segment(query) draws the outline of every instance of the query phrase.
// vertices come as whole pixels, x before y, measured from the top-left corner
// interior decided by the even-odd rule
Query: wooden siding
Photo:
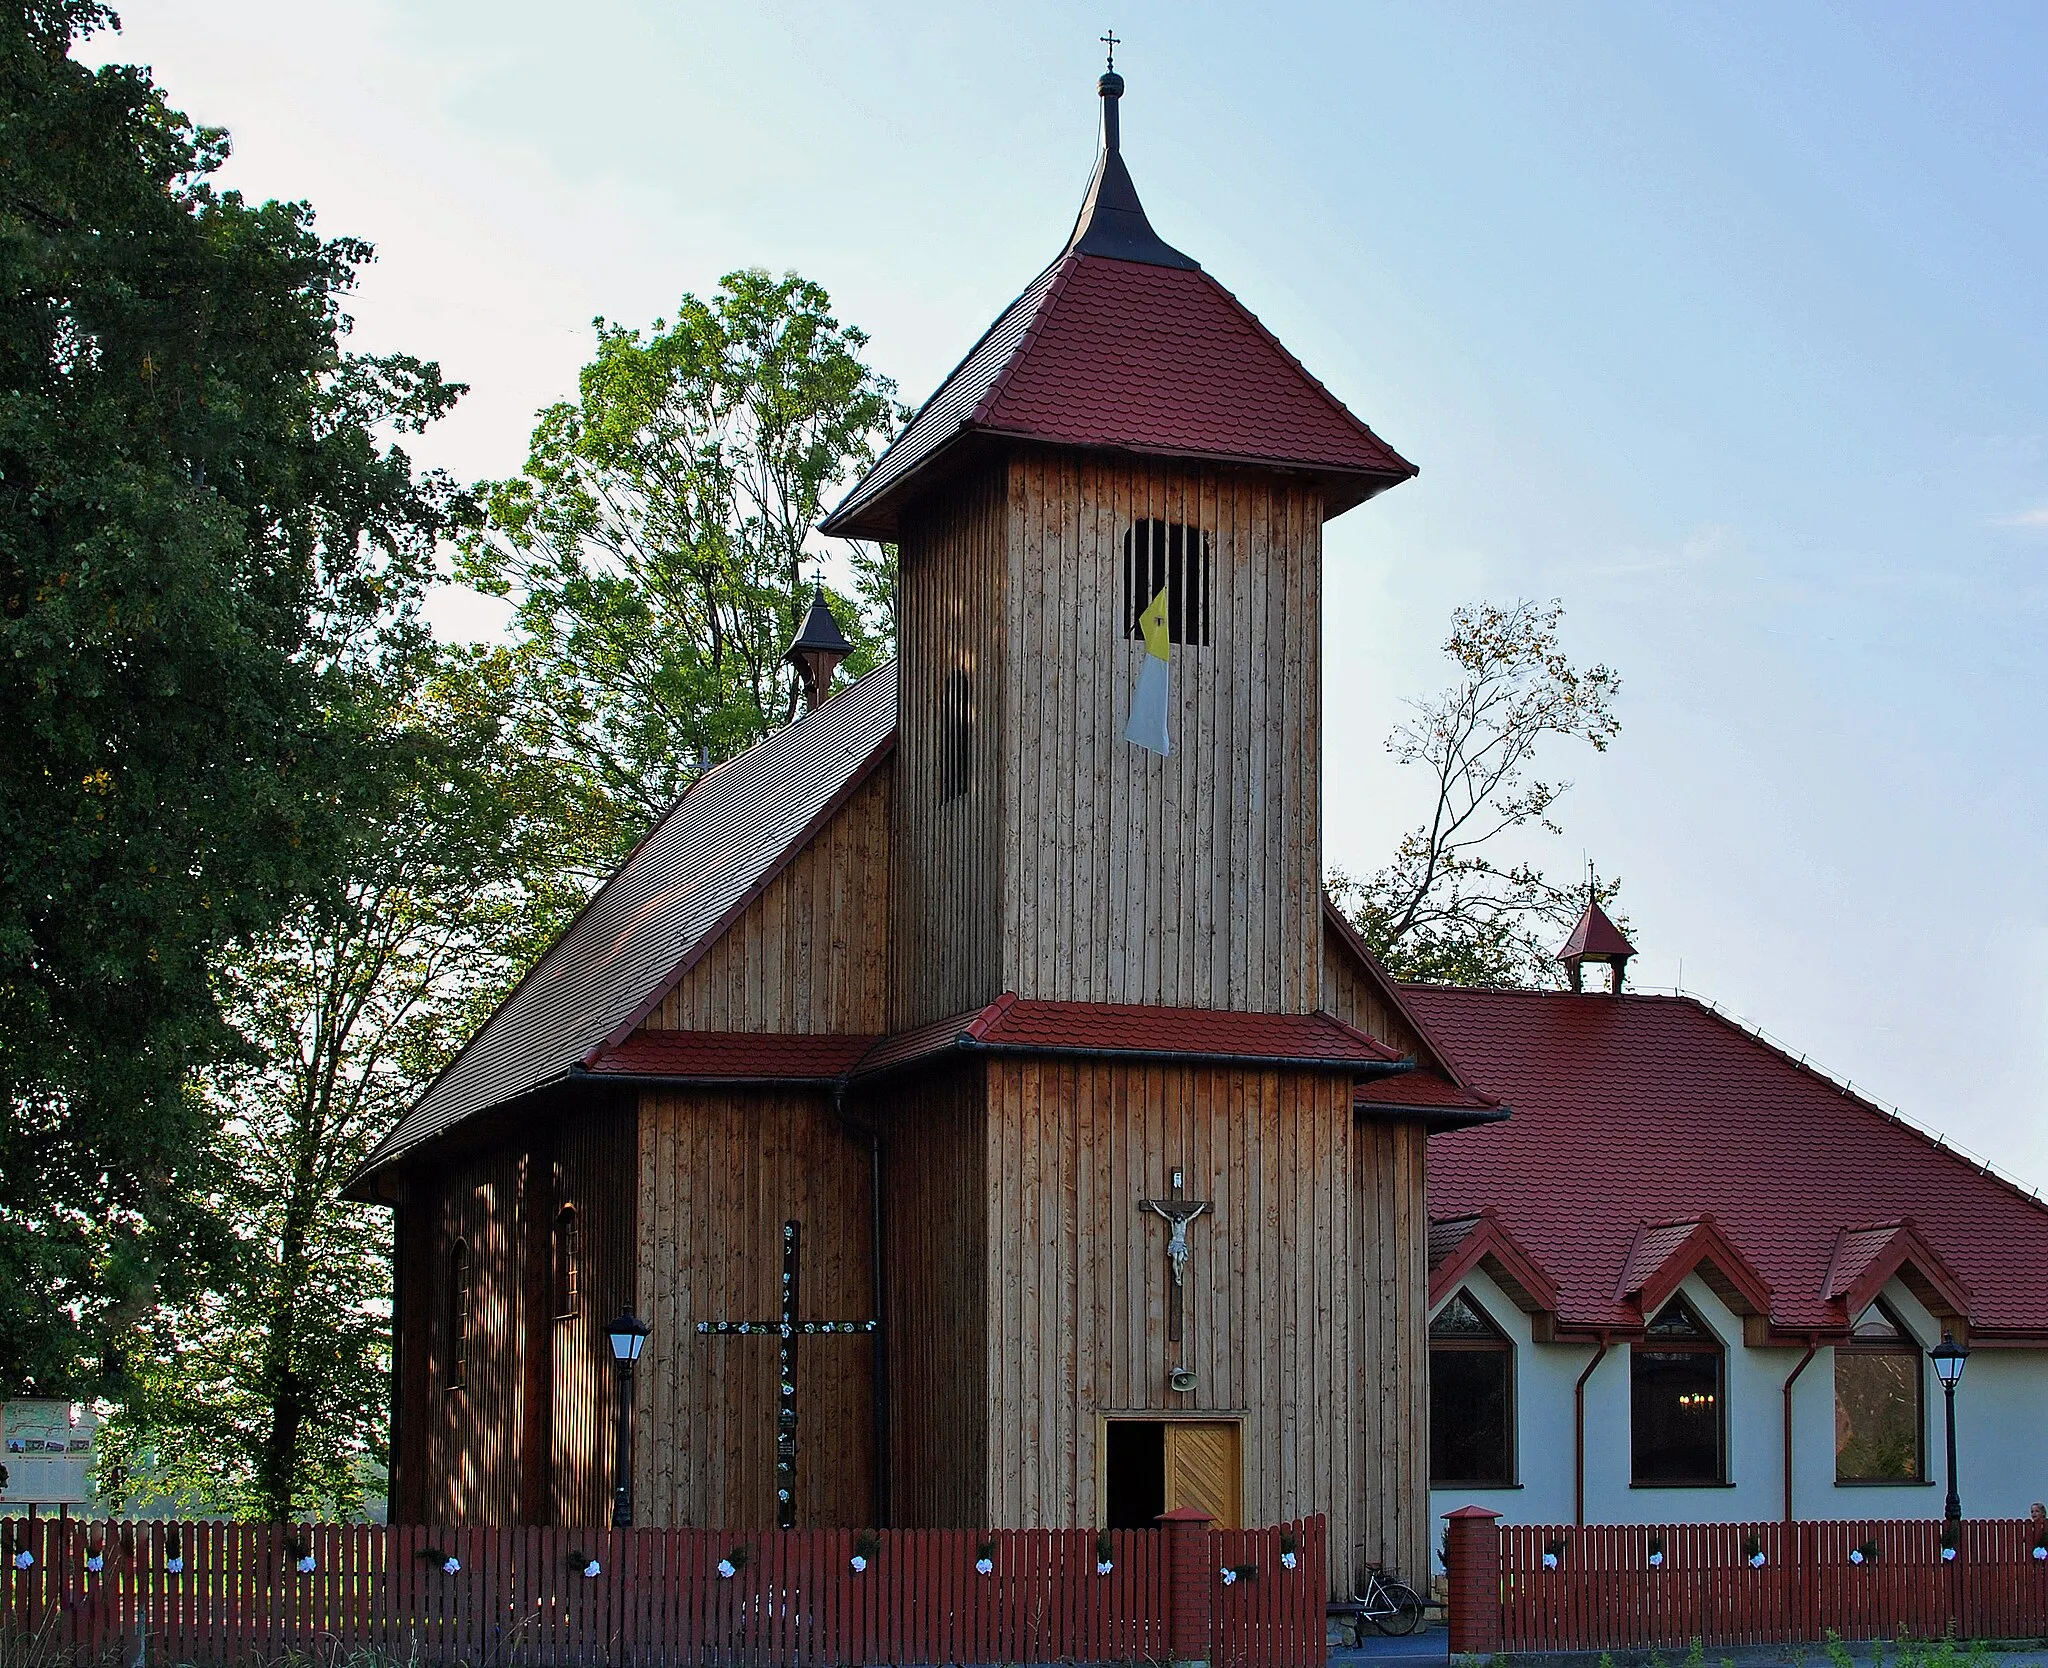
[[[988,1524],[987,1466],[989,1409],[986,1345],[990,1293],[985,1070],[976,1060],[896,1079],[863,1108],[883,1129],[884,1232],[887,1244],[886,1330],[891,1411],[889,1513],[892,1523],[967,1529]]]
[[[637,1312],[653,1329],[636,1378],[635,1519],[646,1525],[767,1529],[776,1523],[774,1458],[778,1352],[774,1336],[699,1336],[698,1320],[774,1320],[780,1315],[781,1225],[792,1218],[803,1224],[802,1319],[861,1320],[872,1315],[871,1168],[866,1142],[839,1125],[827,1094],[773,1090],[663,1091],[642,1095],[638,1136]],[[871,1337],[806,1339],[798,1357],[799,1527],[865,1526],[873,1521]]]
[[[1098,1521],[1102,1415],[1153,1412],[1242,1418],[1242,1510],[1248,1523],[1328,1512],[1335,1547],[1365,1547],[1399,1570],[1426,1568],[1428,1527],[1424,1455],[1426,1265],[1421,1132],[1411,1126],[1354,1122],[1347,1079],[1316,1074],[999,1059],[988,1067],[988,1484],[991,1521],[1020,1528]],[[1187,1196],[1215,1202],[1190,1228],[1182,1359],[1198,1376],[1192,1395],[1169,1391],[1167,1226],[1138,1202],[1167,1194],[1172,1168],[1183,1169]],[[1332,1581],[1349,1580],[1348,1551]]]
[[[635,1104],[625,1096],[564,1118],[558,1127],[552,1163],[551,1215],[537,1243],[549,1298],[537,1324],[545,1329],[551,1373],[551,1421],[548,1520],[559,1525],[600,1527],[610,1524],[616,1397],[614,1373],[606,1331],[609,1322],[635,1301]],[[554,1289],[552,1217],[566,1205],[577,1210],[580,1247],[580,1297],[573,1313],[562,1314],[561,1294]]]
[[[1389,1003],[1359,965],[1352,950],[1326,921],[1322,926],[1321,1006],[1328,1012],[1425,1064],[1435,1058],[1411,1022]]]
[[[998,895],[1003,840],[1002,771],[1012,713],[1003,703],[1005,496],[1001,471],[984,469],[906,516],[899,552],[899,722],[890,870],[893,957],[888,1029],[902,1029],[980,1005],[1000,993]],[[954,763],[947,748],[947,680],[963,675],[972,732],[963,792],[947,794]]]
[[[794,857],[733,926],[708,948],[646,1022],[648,1028],[801,1033],[880,1033],[887,1018],[889,823],[893,761],[885,761]]]
[[[1278,475],[1173,469],[1032,449],[1014,456],[1007,481],[1004,697],[1001,987],[1031,997],[1297,1012],[1314,1009],[1321,993],[1321,500],[1312,490]],[[1136,521],[1151,517],[1202,527],[1211,547],[1211,645],[1171,648],[1170,757],[1160,758],[1122,739],[1144,647],[1124,636],[1124,536]]]
[[[411,1285],[426,1309],[426,1390],[419,1444],[423,1457],[420,1517],[428,1523],[517,1523],[521,1499],[518,1442],[523,1420],[524,1382],[522,1352],[524,1305],[519,1250],[525,1154],[502,1149],[443,1169],[433,1190],[433,1212],[424,1277]],[[469,1248],[470,1288],[467,1366],[462,1387],[451,1389],[449,1273],[452,1250],[459,1237]]]

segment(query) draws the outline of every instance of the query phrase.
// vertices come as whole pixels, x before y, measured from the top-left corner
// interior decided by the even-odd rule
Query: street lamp
[[[631,1474],[632,1371],[644,1348],[650,1329],[627,1310],[606,1329],[616,1369],[617,1398],[613,1527],[630,1527],[633,1520]]]
[[[1955,1390],[1962,1376],[1970,1351],[1957,1343],[1946,1330],[1942,1342],[1929,1353],[1944,1389],[1946,1401],[1947,1475],[1948,1487],[1944,1514],[1945,1520],[1951,1523],[1959,1522],[1962,1516],[1957,1486],[1957,1458],[1955,1412]]]

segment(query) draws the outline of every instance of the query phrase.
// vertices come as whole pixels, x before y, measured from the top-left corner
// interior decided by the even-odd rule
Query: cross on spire
[[[1108,52],[1107,70],[1114,73],[1114,49],[1116,45],[1121,43],[1112,28],[1098,39],[1106,45]]]

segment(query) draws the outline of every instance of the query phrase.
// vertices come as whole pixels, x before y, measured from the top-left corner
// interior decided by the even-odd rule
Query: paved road
[[[1328,1656],[1333,1668],[1433,1668],[1450,1663],[1447,1629],[1434,1626],[1409,1637],[1386,1637],[1367,1632],[1357,1649],[1332,1647]],[[1724,1659],[1735,1662],[1739,1668],[1830,1668],[1824,1646],[1815,1644],[1795,1653],[1794,1647],[1752,1647],[1707,1651],[1709,1668],[1719,1668]],[[1596,1668],[1600,1653],[1558,1653],[1541,1656],[1517,1655],[1511,1659],[1520,1668]],[[1991,1668],[2048,1668],[2048,1649],[1997,1650],[1990,1658]],[[1681,1648],[1660,1653],[1667,1668],[1682,1668],[1685,1651]],[[1869,1645],[1857,1644],[1850,1651],[1859,1664],[1876,1661]],[[1641,1662],[1648,1653],[1615,1653],[1616,1665]],[[1884,1661],[1895,1666],[1898,1654],[1887,1646]]]

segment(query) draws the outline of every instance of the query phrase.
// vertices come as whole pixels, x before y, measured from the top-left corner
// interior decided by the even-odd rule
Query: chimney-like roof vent
[[[1582,966],[1585,961],[1605,962],[1613,969],[1611,990],[1615,995],[1621,992],[1627,961],[1637,952],[1590,895],[1587,905],[1556,959],[1567,967],[1573,992],[1582,990]]]

